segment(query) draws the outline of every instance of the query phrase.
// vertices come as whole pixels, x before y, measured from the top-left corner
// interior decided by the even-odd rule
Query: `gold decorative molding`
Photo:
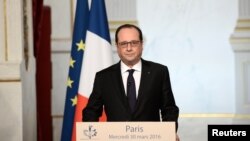
[[[7,2],[6,4],[7,0],[5,0],[3,1],[3,5],[4,9],[3,7],[4,12],[3,10],[4,14],[4,32],[5,36],[4,34],[5,38],[5,46],[4,44],[5,48],[5,60],[7,63],[8,59],[8,45],[7,38],[8,40],[7,31],[7,24],[8,26],[7,21]]]
[[[0,83],[5,82],[20,82],[22,80],[18,79],[13,79],[9,80],[1,79],[0,77]]]
[[[250,19],[239,19],[237,22],[237,23],[236,27],[235,32],[250,32]]]
[[[51,52],[54,54],[67,54],[71,53],[71,50],[52,50]]]
[[[229,118],[244,119],[250,119],[250,114],[180,114],[180,118]]]
[[[61,115],[52,115],[52,118],[57,119],[63,118],[65,116]]]
[[[51,38],[52,41],[71,41],[73,39],[71,38]]]
[[[243,24],[250,23],[250,19],[239,19],[237,23],[239,24]]]
[[[238,27],[234,30],[237,32],[250,32],[250,27]]]
[[[250,38],[244,37],[232,37],[230,40],[231,43],[250,43]]]
[[[127,23],[130,24],[137,24],[137,21],[135,20],[130,20],[132,21],[128,20],[127,21],[125,20],[123,21],[109,21],[109,24],[112,25],[118,25]]]
[[[250,114],[180,114],[180,116],[178,117],[183,118],[228,118],[243,119],[250,119]],[[63,115],[52,115],[53,118],[63,118]]]
[[[74,3],[75,0],[71,0],[70,3],[70,19],[71,23],[70,21],[71,27],[71,35],[73,33],[74,25],[74,12],[75,14],[74,10],[75,12]]]
[[[27,8],[28,8],[27,4],[27,0],[23,0],[23,38],[24,42],[23,47],[24,56],[25,66],[26,70],[28,70],[29,58],[29,42],[27,41],[29,41],[28,37],[29,39],[29,34],[28,30],[29,32],[28,19],[28,15]]]

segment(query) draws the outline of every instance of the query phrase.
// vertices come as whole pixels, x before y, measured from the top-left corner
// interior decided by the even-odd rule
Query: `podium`
[[[76,125],[76,141],[94,141],[92,140],[99,141],[174,141],[176,140],[175,123],[176,122],[77,122]]]

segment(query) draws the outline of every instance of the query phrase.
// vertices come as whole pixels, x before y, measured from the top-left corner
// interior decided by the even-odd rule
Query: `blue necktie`
[[[134,69],[130,69],[129,71],[128,69],[129,74],[127,80],[127,95],[130,107],[132,112],[133,112],[135,107],[136,101],[136,92],[135,81],[133,75],[134,71],[135,71]]]

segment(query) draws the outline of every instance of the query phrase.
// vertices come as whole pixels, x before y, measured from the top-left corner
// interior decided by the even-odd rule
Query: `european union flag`
[[[67,89],[65,105],[63,123],[61,137],[61,141],[69,141],[71,140],[74,123],[74,118],[78,92],[79,82],[82,64],[85,46],[85,41],[87,28],[89,23],[89,11],[88,0],[77,0],[76,11],[75,15],[74,28],[73,35],[71,52],[68,78],[67,79]]]

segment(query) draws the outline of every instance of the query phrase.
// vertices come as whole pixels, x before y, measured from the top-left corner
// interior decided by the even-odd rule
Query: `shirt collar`
[[[141,60],[141,58],[138,63],[137,63],[131,68],[129,68],[126,64],[121,61],[121,72],[123,73],[127,71],[129,69],[135,69],[133,70],[141,72],[142,65]]]

